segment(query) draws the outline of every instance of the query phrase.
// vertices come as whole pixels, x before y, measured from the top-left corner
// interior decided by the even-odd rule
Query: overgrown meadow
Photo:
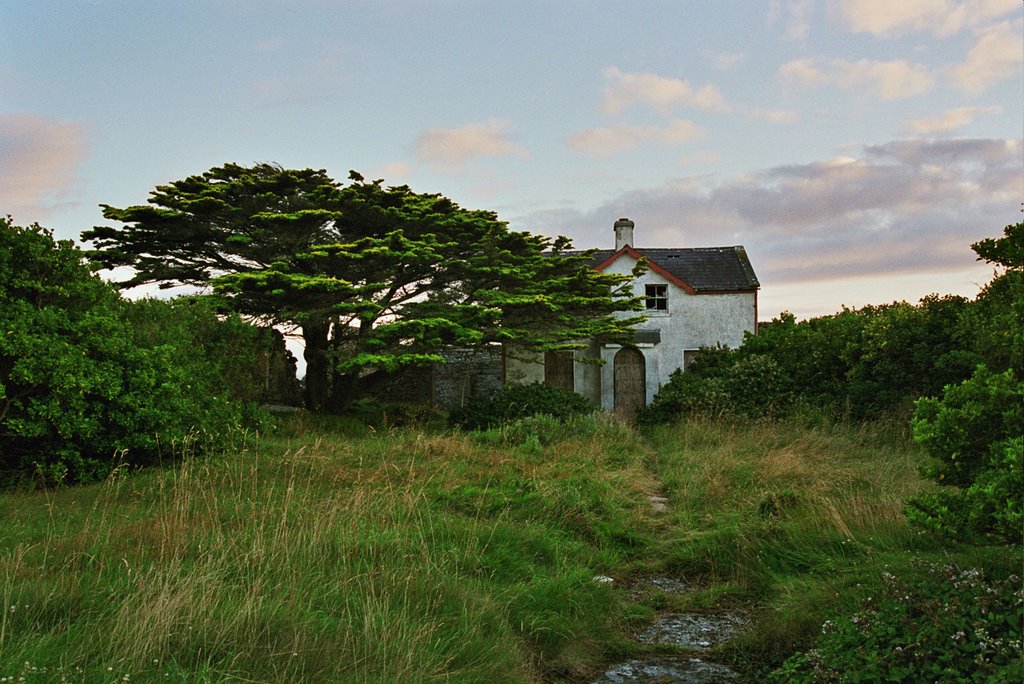
[[[360,425],[299,415],[284,420],[275,434],[251,436],[240,450],[131,473],[119,469],[101,484],[40,491],[13,491],[0,496],[0,600],[0,677],[10,681],[217,681],[474,682],[588,681],[603,665],[659,647],[637,645],[631,636],[660,610],[740,610],[752,625],[739,638],[711,655],[754,678],[813,640],[828,617],[851,615],[885,590],[886,576],[920,576],[925,562],[1006,577],[1021,566],[1018,549],[944,545],[909,525],[903,513],[907,497],[932,487],[917,472],[923,455],[900,424],[847,425],[809,418],[747,423],[688,421],[642,434],[611,418],[525,419],[507,427],[468,435],[417,427],[374,431]],[[680,597],[637,587],[641,577],[677,576],[693,589]],[[667,511],[651,507],[651,495],[667,497]],[[615,578],[611,585],[593,580],[598,574]]]
[[[1024,223],[973,246],[978,255],[1005,269],[973,300],[933,297],[799,322],[783,316],[737,350],[705,349],[692,369],[674,376],[633,424],[597,413],[579,397],[542,385],[509,387],[437,422],[429,410],[350,400],[346,416],[299,412],[274,421],[259,407],[273,338],[206,298],[129,302],[92,274],[79,250],[37,226],[21,228],[0,219],[0,578],[0,682],[590,682],[613,662],[658,655],[692,656],[675,646],[642,644],[633,637],[659,615],[678,612],[741,615],[744,630],[701,656],[729,666],[748,681],[850,682],[865,681],[1020,682],[1024,677],[1021,642],[1024,607],[1021,545],[1024,497]],[[668,578],[686,591],[668,593],[650,578]]]

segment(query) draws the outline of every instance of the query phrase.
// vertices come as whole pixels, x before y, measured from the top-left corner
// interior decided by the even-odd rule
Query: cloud
[[[840,0],[840,11],[850,29],[855,32],[867,32],[879,37],[886,37],[918,31],[924,31],[939,37],[947,37],[967,28],[979,26],[1018,10],[1020,4],[1019,0],[901,0],[897,3],[890,0]]]
[[[785,34],[790,40],[801,41],[805,40],[810,31],[810,16],[814,7],[814,0],[791,0],[784,5],[780,2],[774,1],[770,4],[768,17],[769,23],[775,23],[780,17],[785,16],[786,20]]]
[[[887,61],[874,61],[863,59],[855,62],[839,59],[828,60],[820,59],[801,59],[788,62],[779,68],[779,76],[785,82],[805,89],[830,84],[849,90],[868,90],[884,100],[904,99],[924,94],[930,91],[935,85],[935,76],[924,66],[899,60]]]
[[[1020,198],[1024,192],[1024,147],[1019,139],[954,139],[950,140],[901,140],[864,148],[855,156],[843,156],[802,164],[776,167],[733,178],[692,177],[660,187],[626,192],[592,211],[520,217],[513,223],[531,231],[565,233],[581,247],[605,247],[610,239],[612,221],[621,215],[636,220],[637,241],[646,246],[713,246],[745,244],[764,286],[871,276],[878,277],[973,268],[976,259],[968,244],[999,233],[1003,225],[1017,220]],[[558,226],[543,223],[557,215]]]
[[[598,157],[605,157],[629,150],[643,144],[680,145],[703,137],[704,130],[689,120],[674,119],[665,126],[638,126],[618,125],[607,127],[588,129],[573,135],[567,141],[568,146],[575,151]]]
[[[925,117],[909,120],[905,125],[906,132],[912,135],[925,135],[948,132],[968,125],[981,116],[1002,114],[1003,108],[995,105],[989,107],[963,107],[951,109],[931,117]]]
[[[473,158],[485,156],[496,157],[517,156],[525,159],[528,155],[525,148],[511,141],[507,121],[490,119],[483,122],[468,124],[459,128],[441,128],[431,129],[420,134],[415,143],[415,152],[419,160],[444,168],[457,169]]]
[[[88,150],[86,127],[77,123],[57,120],[34,114],[0,114],[0,213],[9,213],[21,222],[28,223],[43,220],[56,208],[71,201],[78,166],[86,158]]]
[[[778,125],[790,125],[796,123],[799,119],[799,115],[796,111],[779,109],[773,110],[766,110],[758,108],[754,108],[746,112],[745,115],[748,119],[755,121],[764,121]]]
[[[729,107],[721,93],[715,85],[707,84],[695,90],[686,80],[669,78],[649,73],[628,73],[612,66],[605,70],[604,75],[608,83],[604,91],[603,110],[606,114],[617,115],[626,109],[639,104],[646,104],[667,115],[677,108],[684,107],[692,107],[709,111],[728,111]]]
[[[1024,48],[1023,23],[1019,21],[1014,22],[1006,21],[976,31],[977,42],[969,51],[965,62],[950,69],[950,73],[957,85],[967,93],[973,95],[978,95],[997,83],[1017,76],[1022,71]]]
[[[723,71],[731,70],[746,60],[746,54],[741,52],[717,52],[708,50],[704,50],[702,53],[715,69]]]
[[[407,180],[414,175],[414,171],[409,164],[402,162],[389,162],[372,167],[365,176],[374,179],[384,179],[386,185],[391,186],[396,185],[407,184]]]
[[[721,155],[717,152],[710,150],[704,150],[680,156],[677,161],[682,166],[698,165],[703,166],[718,164],[721,160]]]

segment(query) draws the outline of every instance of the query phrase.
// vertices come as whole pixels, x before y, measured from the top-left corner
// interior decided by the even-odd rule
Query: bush
[[[559,389],[540,383],[533,383],[525,385],[507,385],[488,399],[474,399],[462,407],[452,410],[449,416],[449,424],[467,430],[482,430],[530,416],[547,415],[556,418],[566,418],[595,412],[598,408],[582,396],[571,391]]]
[[[1021,507],[1024,496],[1024,383],[1016,379],[1012,370],[996,374],[980,365],[970,379],[957,385],[947,386],[942,399],[930,398],[918,400],[912,423],[915,437],[934,461],[923,473],[938,483],[954,489],[923,496],[912,500],[908,515],[912,522],[949,537],[1020,544],[1022,531]]]
[[[772,356],[757,354],[737,358],[736,353],[720,350],[702,350],[701,354],[710,353],[709,361],[687,372],[675,371],[666,385],[661,388],[651,404],[643,409],[638,417],[638,423],[650,425],[667,423],[686,415],[710,415],[731,414],[753,418],[777,415],[790,407],[793,399],[789,380]]]
[[[527,447],[535,449],[549,446],[572,439],[583,439],[599,435],[610,442],[618,442],[630,438],[628,425],[612,415],[593,413],[591,414],[578,414],[563,418],[557,418],[550,415],[540,414],[507,422],[493,429],[478,431],[474,436],[475,440],[480,443],[500,445],[506,447]]]
[[[298,402],[299,398],[298,382],[294,377],[294,360],[285,347],[283,336],[272,328],[255,326],[242,319],[237,313],[223,310],[215,297],[197,296],[165,300],[149,298],[126,302],[127,320],[141,345],[147,347],[169,345],[175,348],[177,355],[176,364],[192,367],[194,372],[207,376],[220,391],[233,399],[254,403]]]
[[[100,479],[120,463],[139,465],[160,461],[185,442],[199,442],[212,447],[239,419],[239,407],[227,401],[202,370],[202,356],[185,344],[177,347],[165,339],[154,341],[140,338],[129,324],[129,304],[89,270],[80,251],[69,241],[55,242],[50,232],[36,225],[25,228],[14,226],[9,217],[0,221],[0,360],[0,477],[7,479],[35,473],[48,482]]]
[[[931,682],[1021,682],[1023,677],[1021,649],[1024,595],[1018,575],[1002,580],[989,580],[977,569],[959,570],[953,566],[919,565],[920,571],[902,579],[887,573],[883,575],[884,593],[877,598],[869,598],[854,616],[825,623],[815,649],[790,657],[769,679],[778,682],[878,682],[882,681]]]

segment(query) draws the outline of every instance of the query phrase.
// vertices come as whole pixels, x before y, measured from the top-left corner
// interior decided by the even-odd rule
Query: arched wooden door
[[[625,347],[617,352],[614,358],[614,404],[615,412],[627,416],[634,416],[646,403],[646,378],[645,360],[642,353],[637,348]]]

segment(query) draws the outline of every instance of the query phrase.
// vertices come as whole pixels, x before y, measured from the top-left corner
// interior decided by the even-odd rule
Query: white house
[[[575,391],[589,398],[606,410],[631,414],[649,402],[673,371],[687,366],[699,348],[713,345],[740,346],[746,332],[756,333],[758,281],[743,246],[690,248],[636,248],[633,240],[634,222],[624,217],[615,222],[615,250],[597,250],[593,268],[610,273],[629,274],[641,257],[647,261],[647,271],[633,282],[635,295],[645,298],[647,320],[638,326],[634,344],[626,346],[592,341],[588,347],[572,353],[549,353],[542,358],[505,358],[505,381],[513,383],[544,382]],[[585,358],[603,360],[603,365],[580,363]]]

